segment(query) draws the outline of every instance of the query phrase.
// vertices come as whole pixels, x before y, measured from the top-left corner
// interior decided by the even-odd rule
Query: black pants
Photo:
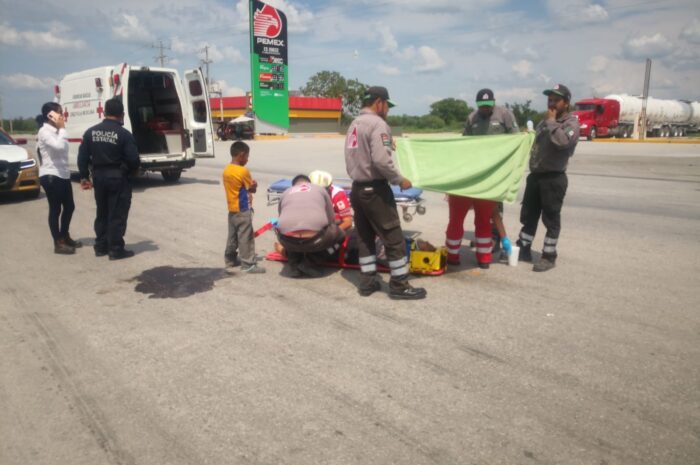
[[[408,271],[408,266],[404,239],[393,193],[387,181],[373,181],[371,182],[356,182],[352,184],[351,201],[354,212],[354,223],[358,238],[359,261],[361,272],[361,286],[370,286],[374,280],[376,273],[376,244],[375,237],[378,236],[384,243],[391,275],[390,286],[401,287],[407,285]]]
[[[94,192],[96,203],[96,217],[94,225],[96,237],[94,248],[98,251],[118,252],[124,248],[124,242],[123,237],[126,231],[128,215],[131,203],[132,189],[130,180],[125,176],[113,176],[101,174],[97,171],[93,177]]]
[[[40,177],[40,183],[46,194],[49,205],[48,221],[51,234],[54,240],[64,239],[68,236],[70,223],[75,207],[73,196],[72,187],[70,179],[65,179],[52,175],[45,175]]]
[[[306,258],[312,264],[319,264],[328,259],[336,252],[338,247],[345,238],[345,233],[335,224],[330,224],[313,237],[307,238],[297,238],[278,234],[278,239],[285,249],[290,267],[295,268]]]
[[[521,209],[520,220],[523,226],[519,238],[522,245],[530,246],[537,230],[540,215],[547,230],[545,240],[544,253],[556,256],[556,246],[561,228],[561,211],[568,184],[567,174],[563,172],[553,172],[551,173],[532,173],[527,177],[526,186]]]

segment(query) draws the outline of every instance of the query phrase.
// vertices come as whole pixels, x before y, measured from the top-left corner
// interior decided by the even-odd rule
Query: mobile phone
[[[60,117],[60,114],[55,111],[51,111],[47,114],[47,118],[52,121],[55,122],[57,122]]]

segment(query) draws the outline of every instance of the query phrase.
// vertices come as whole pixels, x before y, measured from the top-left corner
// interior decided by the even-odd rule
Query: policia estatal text
[[[409,269],[406,254],[405,242],[395,201],[389,182],[397,184],[404,190],[412,186],[411,182],[402,176],[392,162],[393,142],[389,126],[385,121],[391,103],[386,87],[369,87],[363,99],[363,107],[360,114],[351,124],[348,130],[345,143],[345,156],[347,172],[352,179],[351,203],[354,210],[354,222],[358,236],[359,262],[361,272],[359,294],[367,297],[381,288],[377,275],[376,235],[384,242],[390,270],[389,296],[394,299],[421,299],[427,295],[424,288],[413,288],[408,282]]]
[[[110,261],[133,256],[133,252],[124,248],[124,238],[132,195],[132,188],[129,174],[137,172],[140,166],[140,160],[134,137],[130,132],[122,127],[124,114],[124,108],[121,100],[114,98],[107,101],[105,105],[105,120],[84,133],[78,156],[78,166],[81,178],[81,187],[86,190],[94,186],[94,194],[96,202],[96,217],[94,225],[96,237],[94,248],[96,257],[109,254]],[[92,182],[90,182],[90,171],[92,171]]]

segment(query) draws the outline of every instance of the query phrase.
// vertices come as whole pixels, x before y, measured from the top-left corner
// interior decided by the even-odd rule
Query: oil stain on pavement
[[[144,271],[130,281],[138,281],[134,291],[149,294],[149,298],[183,298],[199,293],[210,291],[218,280],[230,277],[222,268],[177,268],[170,266],[160,266]]]

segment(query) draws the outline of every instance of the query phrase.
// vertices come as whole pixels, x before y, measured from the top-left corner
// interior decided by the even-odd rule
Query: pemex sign
[[[275,132],[286,133],[289,127],[288,71],[287,36],[287,18],[283,12],[267,4],[257,0],[250,0],[251,71],[252,105],[256,116],[258,127],[258,132]]]

